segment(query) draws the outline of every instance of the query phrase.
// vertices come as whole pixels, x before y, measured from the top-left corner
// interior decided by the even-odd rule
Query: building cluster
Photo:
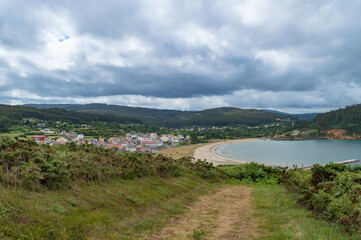
[[[292,135],[295,136],[303,135],[307,135],[311,133],[311,130],[296,130],[292,132]]]
[[[155,133],[129,133],[124,137],[112,137],[106,140],[103,138],[85,138],[84,135],[75,133],[61,132],[60,137],[51,139],[45,135],[38,135],[30,137],[34,140],[39,143],[44,143],[52,145],[58,145],[65,144],[70,142],[74,142],[78,144],[92,144],[106,148],[112,149],[113,148],[117,149],[121,151],[132,152],[153,153],[155,149],[159,148],[174,145],[183,142],[190,142],[190,136],[176,135],[166,134],[159,136]]]

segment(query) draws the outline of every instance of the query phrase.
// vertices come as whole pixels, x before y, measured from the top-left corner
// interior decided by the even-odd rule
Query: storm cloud
[[[83,103],[100,102],[136,106],[176,109],[199,109],[226,106],[253,108],[270,108],[294,112],[323,111],[361,102],[361,2],[354,0],[307,1],[279,0],[169,1],[161,0],[117,1],[81,0],[75,1],[1,0],[0,5],[0,102],[13,104],[30,103]]]

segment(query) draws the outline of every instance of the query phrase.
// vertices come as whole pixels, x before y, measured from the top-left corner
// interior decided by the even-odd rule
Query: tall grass
[[[263,184],[255,186],[253,193],[255,201],[255,217],[257,217],[259,224],[259,231],[262,236],[260,239],[288,240],[336,240],[340,239],[347,240],[361,240],[360,233],[351,231],[346,227],[342,225],[317,218],[313,213],[302,207],[302,205],[296,204],[296,201],[288,191],[284,185],[266,185]]]
[[[161,228],[171,218],[183,213],[187,210],[187,205],[196,200],[198,196],[211,192],[219,186],[194,175],[188,175],[181,177],[162,178],[158,177],[146,177],[139,179],[129,180],[113,179],[101,182],[79,183],[74,183],[70,189],[64,189],[40,191],[32,191],[15,187],[7,188],[0,188],[0,239],[42,239],[46,240],[55,239],[145,239]]]

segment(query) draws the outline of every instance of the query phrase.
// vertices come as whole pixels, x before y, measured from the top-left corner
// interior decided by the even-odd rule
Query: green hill
[[[163,110],[146,108],[101,104],[88,104],[84,105],[72,104],[54,104],[50,105],[44,104],[30,104],[29,106],[40,108],[48,108],[53,107],[84,112],[93,113],[109,114],[122,117],[128,117],[140,119],[148,124],[159,126],[170,127],[202,126],[218,126],[241,125],[246,125],[253,126],[261,124],[275,122],[277,118],[282,119],[288,118],[297,119],[296,117],[275,113],[251,109],[241,109],[227,107],[198,111]]]
[[[221,107],[223,108],[210,109],[201,111],[193,112],[186,112],[169,120],[164,122],[164,125],[169,126],[173,125],[177,127],[186,126],[218,126],[241,125],[255,126],[257,125],[274,122],[278,119],[295,118],[275,113],[271,113],[253,109],[242,109],[227,107]]]
[[[28,106],[20,106],[0,105],[0,129],[5,129],[13,125],[16,121],[20,121],[24,118],[35,118],[40,120],[49,121],[60,121],[74,123],[89,123],[95,121],[111,122],[126,123],[142,123],[142,121],[134,118],[128,117],[124,117],[116,116],[108,114],[100,114],[72,111],[64,109],[56,108],[40,109]]]
[[[320,114],[315,118],[314,122],[318,125],[320,129],[345,128],[350,133],[361,132],[361,104],[356,105],[348,106],[347,107],[321,114]]]
[[[162,110],[146,108],[137,107],[133,107],[114,105],[110,105],[98,103],[91,104],[87,104],[83,105],[79,104],[28,104],[24,106],[29,106],[39,108],[61,108],[69,110],[85,112],[92,113],[109,114],[122,117],[127,117],[141,119],[146,122],[156,122],[160,120],[162,121],[179,115],[183,114],[183,111],[171,110]]]

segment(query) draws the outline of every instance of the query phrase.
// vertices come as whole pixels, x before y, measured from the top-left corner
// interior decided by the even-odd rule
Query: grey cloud
[[[114,97],[130,95],[147,97],[140,105],[150,105],[145,102],[160,99],[178,104],[182,98],[190,108],[199,108],[200,102],[191,103],[192,99],[217,97],[219,103],[239,107],[268,107],[295,108],[330,107],[350,104],[361,101],[361,97],[349,96],[347,88],[361,89],[361,71],[359,58],[361,51],[359,45],[361,33],[360,17],[361,5],[359,1],[350,1],[346,4],[341,0],[325,1],[248,1],[244,0],[208,1],[116,1],[83,0],[46,1],[4,0],[0,6],[0,92],[25,92],[35,94],[36,98],[8,94],[0,98],[1,102],[26,101],[61,101],[61,96],[65,99],[95,99],[103,97],[111,101],[116,101]],[[239,101],[237,91],[245,92],[253,102]],[[302,95],[308,98],[314,97],[314,101],[302,99]],[[270,102],[267,97],[274,99]]]

